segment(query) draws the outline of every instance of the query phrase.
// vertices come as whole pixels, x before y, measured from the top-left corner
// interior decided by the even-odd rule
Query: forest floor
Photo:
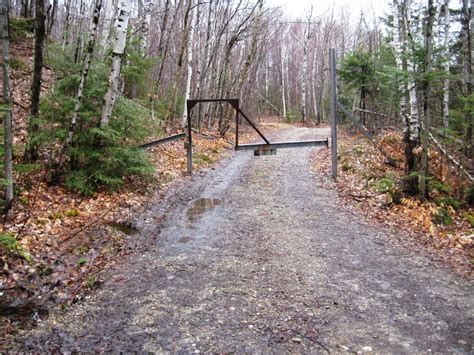
[[[276,156],[255,158],[249,153],[234,153],[215,169],[204,170],[171,186],[164,197],[157,193],[133,222],[135,233],[129,236],[131,245],[137,245],[112,268],[97,276],[91,284],[93,291],[82,300],[38,323],[37,329],[23,332],[4,348],[28,351],[143,351],[224,352],[284,351],[294,352],[317,351],[396,352],[453,352],[468,353],[472,351],[474,319],[473,283],[447,267],[398,226],[390,228],[366,219],[367,213],[351,206],[315,169],[315,156],[328,154],[326,149],[280,149]],[[289,128],[274,134],[280,141],[326,137],[329,129]]]

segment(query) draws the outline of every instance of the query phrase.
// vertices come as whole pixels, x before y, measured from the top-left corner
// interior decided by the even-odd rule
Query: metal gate
[[[276,153],[276,149],[281,148],[290,148],[316,146],[331,146],[332,164],[332,177],[336,179],[337,173],[337,144],[336,121],[336,105],[339,104],[343,110],[341,103],[337,102],[336,91],[336,69],[335,50],[330,48],[329,53],[330,75],[330,107],[331,129],[331,140],[326,139],[303,141],[277,142],[270,142],[258,128],[257,125],[242,112],[239,105],[239,99],[190,99],[186,101],[187,117],[187,133],[181,133],[151,142],[140,145],[139,148],[145,149],[157,145],[177,140],[186,137],[187,141],[185,144],[187,160],[187,172],[192,175],[192,132],[195,131],[192,127],[192,109],[199,103],[213,102],[217,103],[226,102],[232,106],[235,110],[235,123],[236,127],[235,142],[235,150],[239,151],[248,150],[254,150],[254,155],[272,155]],[[262,138],[265,143],[243,144],[239,144],[239,127],[240,115],[245,119],[258,134]]]
[[[301,141],[279,142],[270,142],[258,128],[256,124],[240,109],[239,103],[239,99],[191,99],[187,101],[187,142],[186,146],[188,158],[187,161],[187,167],[188,173],[192,173],[192,117],[191,117],[193,108],[199,103],[214,102],[218,103],[223,102],[229,103],[235,109],[235,125],[236,129],[235,134],[235,151],[253,150],[255,156],[266,155],[272,155],[276,154],[276,149],[283,148],[308,147],[311,146],[329,146],[329,140],[325,139]],[[244,118],[263,140],[265,143],[243,144],[239,144],[239,127],[240,115]]]

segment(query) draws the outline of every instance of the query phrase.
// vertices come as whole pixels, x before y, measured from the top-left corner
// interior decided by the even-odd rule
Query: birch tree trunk
[[[312,88],[312,97],[314,113],[314,119],[316,120],[318,116],[318,111],[316,93],[317,72],[317,57],[315,53],[313,57],[312,74],[311,86]]]
[[[407,69],[405,49],[405,32],[403,16],[403,7],[398,0],[393,0],[393,9],[394,26],[396,26],[397,32],[394,36],[394,42],[396,64],[399,71],[404,73]],[[400,95],[400,100],[399,105],[402,124],[404,141],[406,145],[405,154],[406,167],[408,166],[408,162],[412,156],[412,152],[407,149],[410,138],[409,121],[406,96],[407,88],[405,81],[403,79],[399,79],[398,88]]]
[[[286,107],[286,103],[285,82],[285,48],[282,42],[281,49],[281,83],[282,103],[282,109],[283,117],[285,120],[287,116]]]
[[[429,99],[430,95],[430,88],[431,88],[429,75],[432,70],[432,33],[435,14],[435,9],[433,0],[428,0],[428,14],[425,29],[425,47],[424,70],[425,76],[423,82],[423,106],[424,118],[421,137],[422,144],[421,173],[419,182],[420,198],[422,200],[428,197],[428,187],[427,180],[429,176],[429,170],[428,151],[431,114],[431,108]]]
[[[131,0],[121,0],[119,4],[119,15],[115,24],[116,32],[116,37],[112,57],[112,65],[108,81],[108,88],[103,100],[103,106],[101,115],[100,126],[102,128],[108,125],[112,112],[118,89],[119,80],[122,62],[122,58],[125,50],[127,31],[131,7]]]
[[[98,31],[98,26],[100,15],[101,8],[102,4],[102,0],[96,0],[94,10],[92,22],[92,27],[90,32],[88,44],[87,49],[84,60],[79,86],[76,94],[73,112],[67,138],[65,144],[66,149],[72,142],[77,123],[78,113],[82,104],[84,86],[85,86],[87,79],[91,62]]]
[[[312,8],[307,20],[307,25],[304,33],[303,48],[303,69],[301,77],[302,92],[301,95],[301,119],[305,122],[307,113],[306,110],[306,97],[308,73],[308,46],[311,34],[311,27]]]
[[[8,26],[9,0],[0,0],[0,37],[2,48],[3,99],[5,108],[3,120],[4,138],[4,166],[5,192],[5,219],[8,221],[13,218],[13,211],[12,207],[13,197],[13,174],[12,151],[12,120],[11,99],[9,77],[9,47]]]
[[[443,125],[445,129],[449,129],[449,117],[450,81],[449,77],[450,69],[450,61],[449,56],[450,52],[449,47],[449,35],[450,17],[449,0],[445,0],[444,5],[444,40],[443,44],[444,50],[444,56],[445,60],[443,69],[446,76],[443,81]]]
[[[408,122],[408,154],[406,154],[407,162],[407,172],[411,172],[415,170],[416,164],[415,158],[413,150],[419,145],[419,135],[420,131],[419,122],[419,114],[416,89],[416,82],[414,76],[416,70],[413,58],[414,54],[413,41],[410,30],[411,22],[411,0],[405,0],[404,3],[403,9],[405,13],[404,20],[404,28],[406,35],[405,37],[408,43],[407,50],[407,69],[409,73],[408,84],[410,114]]]
[[[143,15],[141,26],[140,41],[140,50],[144,58],[147,54],[148,38],[149,29],[151,20],[151,14],[153,5],[153,1],[151,0],[146,0],[145,4],[145,9]]]
[[[193,50],[194,32],[196,23],[197,13],[195,8],[190,15],[192,17],[189,28],[189,32],[186,50],[186,57],[187,66],[185,95],[184,100],[184,105],[181,125],[183,127],[187,126],[187,118],[188,120],[187,111],[187,105],[186,101],[190,98],[191,88],[191,81],[193,73],[192,60],[193,62]],[[191,6],[193,6],[193,0],[189,0],[191,1]]]
[[[268,115],[269,115],[269,104],[268,106],[269,98],[268,100],[269,93],[269,86],[268,71],[269,61],[266,55],[265,58],[265,63],[264,72],[265,84],[264,82],[265,90],[265,103],[266,107],[265,114]]]
[[[301,117],[302,121],[305,121],[306,117],[306,90],[307,68],[307,44],[305,43],[303,47],[303,69],[301,75],[301,83],[302,87],[301,96]]]

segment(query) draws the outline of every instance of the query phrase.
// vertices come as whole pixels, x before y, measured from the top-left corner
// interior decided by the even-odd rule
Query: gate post
[[[336,104],[337,100],[336,93],[336,62],[335,49],[331,48],[329,51],[330,77],[330,106],[331,128],[331,144],[332,164],[332,168],[331,172],[334,179],[336,179],[337,175],[337,139],[336,116]]]
[[[191,118],[191,114],[192,108],[190,107],[189,100],[188,100],[186,105],[187,113],[187,140],[186,146],[187,168],[187,173],[191,175],[192,173],[192,135]]]

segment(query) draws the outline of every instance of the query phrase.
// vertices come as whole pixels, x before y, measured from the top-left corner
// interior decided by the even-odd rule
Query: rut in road
[[[141,234],[151,240],[147,251],[129,259],[112,271],[100,290],[62,315],[51,318],[34,331],[24,335],[16,344],[19,349],[78,351],[181,351],[186,352],[253,351],[344,351],[409,352],[429,351],[466,353],[472,351],[474,307],[472,282],[459,278],[403,243],[403,237],[364,222],[342,206],[335,191],[318,188],[316,178],[309,170],[310,148],[279,150],[277,156],[255,158],[249,153],[237,153],[214,171],[198,176],[183,186],[183,191],[161,230],[154,223],[159,207],[152,207],[140,220]],[[328,136],[327,130],[293,128],[279,134],[278,140],[321,138]]]

